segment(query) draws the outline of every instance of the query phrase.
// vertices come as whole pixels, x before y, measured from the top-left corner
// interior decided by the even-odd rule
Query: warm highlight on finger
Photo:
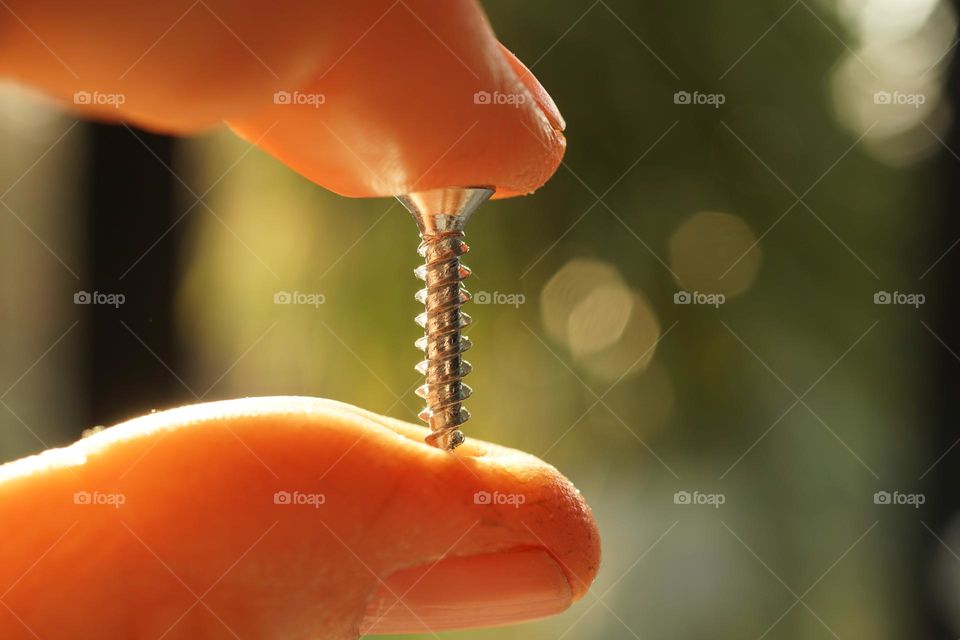
[[[0,608],[0,638],[33,637],[225,638],[354,637],[363,629],[390,632],[508,624],[559,612],[585,592],[597,570],[600,542],[589,510],[575,489],[557,471],[526,454],[473,440],[456,456],[423,444],[424,429],[380,417],[343,404],[308,398],[256,398],[190,407],[152,415],[114,427],[70,447],[0,467],[0,519],[30,525],[10,530],[0,551],[0,583],[6,608]]]
[[[85,2],[8,0],[8,11],[0,11],[0,73],[30,85],[88,115],[109,120],[125,120],[160,132],[187,133],[227,120],[232,128],[314,182],[343,195],[359,197],[386,196],[453,186],[493,186],[498,198],[533,192],[554,173],[564,153],[563,121],[550,98],[524,66],[500,46],[476,0],[388,0],[320,2],[297,0],[278,6],[254,0],[163,0],[123,8],[105,0]]]

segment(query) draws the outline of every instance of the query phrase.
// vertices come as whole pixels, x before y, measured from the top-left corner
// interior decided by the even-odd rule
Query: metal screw
[[[425,358],[415,367],[425,378],[425,383],[416,392],[428,403],[418,416],[432,429],[425,441],[434,446],[451,451],[464,442],[464,436],[459,427],[471,417],[462,403],[473,391],[461,380],[472,370],[461,354],[472,346],[470,340],[462,335],[462,330],[471,323],[471,317],[461,311],[461,305],[472,298],[460,283],[470,275],[470,270],[459,261],[469,249],[463,240],[465,227],[473,212],[495,192],[489,188],[447,188],[398,196],[398,200],[412,213],[418,225],[422,241],[417,252],[426,260],[414,273],[427,285],[416,294],[416,299],[425,306],[425,312],[416,317],[416,321],[424,330],[424,336],[415,343],[424,352]]]

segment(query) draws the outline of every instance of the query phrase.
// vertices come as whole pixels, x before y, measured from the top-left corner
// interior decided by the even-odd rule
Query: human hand
[[[0,514],[4,539],[0,549],[0,638],[53,640],[101,638],[290,640],[300,638],[353,639],[360,633],[432,632],[446,629],[509,624],[560,612],[585,593],[599,565],[599,538],[590,511],[575,488],[553,468],[527,454],[472,439],[452,454],[424,444],[425,429],[325,399],[278,397],[215,402],[152,414],[105,430],[71,445],[0,466]]]
[[[555,171],[564,153],[563,120],[551,98],[526,68],[498,42],[476,0],[368,0],[364,2],[292,0],[278,4],[259,0],[167,0],[119,5],[109,0],[7,0],[0,12],[0,75],[14,78],[100,119],[128,121],[156,131],[180,134],[196,132],[225,120],[237,133],[320,185],[347,196],[384,196],[456,186],[494,186],[497,198],[529,193],[543,184]],[[277,91],[304,96],[305,104],[274,104]],[[492,103],[475,103],[475,93],[486,92]]]
[[[584,593],[598,567],[599,543],[591,516],[580,497],[556,471],[527,455],[474,441],[451,456],[422,444],[423,429],[318,399],[250,399],[192,407],[137,419],[69,447],[0,467],[0,520],[29,526],[8,527],[0,555],[0,632],[3,638],[176,637],[355,637],[358,632],[402,632],[506,624],[559,612]],[[348,3],[296,1],[279,10],[260,2],[156,2],[122,13],[105,0],[86,3],[9,1],[0,19],[0,70],[68,104],[77,92],[114,97],[112,102],[74,104],[87,114],[171,133],[192,133],[226,119],[233,129],[321,185],[350,196],[377,196],[456,185],[495,185],[499,198],[532,191],[550,177],[563,154],[562,120],[551,100],[522,65],[496,42],[478,6],[470,0]],[[322,106],[273,104],[276,90],[325,96]],[[524,97],[518,106],[474,104],[476,90]],[[475,492],[524,497],[524,504],[484,505],[473,502]],[[275,504],[275,496],[314,496],[313,504]]]

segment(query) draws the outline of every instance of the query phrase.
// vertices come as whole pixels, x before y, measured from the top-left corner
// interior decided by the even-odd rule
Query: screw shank
[[[451,451],[464,441],[464,435],[458,428],[471,417],[462,402],[473,392],[462,380],[470,371],[470,365],[461,356],[472,344],[461,332],[471,321],[460,307],[471,298],[461,283],[471,273],[461,262],[461,258],[469,249],[463,241],[465,225],[476,207],[492,195],[493,190],[482,188],[465,189],[446,189],[406,195],[398,198],[412,213],[418,225],[422,241],[418,250],[425,263],[415,271],[416,276],[425,282],[425,287],[417,293],[416,299],[425,305],[425,312],[417,317],[417,323],[424,328],[424,336],[416,342],[426,357],[415,368],[425,376],[425,384],[416,391],[427,403],[419,417],[430,425],[431,433],[426,439],[429,444]]]
[[[461,331],[467,317],[461,310],[461,304],[470,296],[462,287],[460,256],[466,251],[462,231],[450,231],[434,236],[424,235],[421,251],[425,259],[425,300],[426,318],[424,351],[426,367],[425,384],[422,388],[422,394],[427,403],[426,416],[436,441],[441,447],[450,449],[455,440],[462,439],[462,434],[457,435],[457,428],[469,419],[469,413],[463,406],[463,400],[470,395],[470,388],[462,382],[465,369],[462,354],[469,346]]]

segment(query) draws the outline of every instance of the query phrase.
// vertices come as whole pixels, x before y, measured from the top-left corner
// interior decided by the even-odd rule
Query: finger
[[[346,196],[391,195],[454,186],[494,186],[497,198],[527,193],[542,185],[555,171],[564,153],[563,121],[553,102],[528,70],[496,41],[483,14],[472,0],[446,3],[422,0],[393,5],[368,32],[345,37],[338,48],[344,54],[318,69],[291,94],[324,101],[320,104],[272,104],[253,114],[229,121],[233,129],[312,179]]]
[[[84,638],[88,637],[173,638],[354,638],[361,631],[387,633],[506,624],[557,613],[584,594],[598,569],[599,541],[590,512],[576,490],[553,468],[528,455],[471,439],[453,455],[422,443],[425,430],[330,401],[302,398],[261,398],[198,405],[151,415],[114,427],[70,446],[0,467],[0,521],[24,525],[5,531],[0,561],[0,638]]]
[[[115,3],[101,0],[78,4],[59,0],[11,0],[0,13],[0,73],[13,76],[100,118],[130,120],[152,129],[180,133],[193,131],[226,119],[234,129],[316,183],[348,196],[383,196],[451,186],[494,186],[499,198],[530,192],[542,185],[557,168],[564,152],[563,121],[548,94],[515,57],[500,46],[476,0],[377,0],[363,3],[293,0],[281,10],[260,1],[180,0],[138,4],[135,10],[117,11]],[[276,94],[290,96],[290,102],[274,103]]]
[[[123,6],[109,0],[92,0],[81,4],[64,0],[6,0],[0,11],[0,72],[37,88],[86,114],[110,120],[126,119],[151,128],[178,134],[216,125],[223,119],[252,109],[263,94],[278,85],[295,81],[323,59],[330,36],[338,26],[335,3],[289,0],[279,12],[268,3],[215,0],[167,0]],[[346,13],[344,20],[363,20],[361,9]]]

